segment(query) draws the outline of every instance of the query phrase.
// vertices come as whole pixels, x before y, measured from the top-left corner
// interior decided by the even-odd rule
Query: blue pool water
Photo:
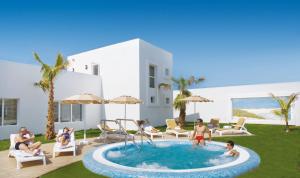
[[[223,155],[226,150],[223,146],[214,145],[200,146],[195,146],[194,148],[189,144],[182,144],[160,143],[153,144],[146,144],[140,149],[138,149],[133,145],[128,146],[125,151],[124,147],[119,147],[109,150],[104,153],[106,159],[117,164],[132,167],[142,168],[163,169],[189,169],[209,167],[227,163],[235,160],[235,158],[226,156]]]
[[[247,148],[239,146],[235,147],[241,154],[236,158],[223,156],[225,149],[226,143],[216,142],[210,142],[204,147],[192,148],[191,141],[187,140],[174,140],[162,141],[154,141],[154,145],[143,144],[141,150],[138,150],[131,141],[128,144],[125,152],[124,143],[114,143],[101,146],[85,154],[83,161],[84,166],[89,170],[97,174],[103,175],[114,178],[187,178],[231,178],[236,177],[258,166],[260,162],[259,156],[253,151]],[[137,141],[140,146],[141,142]]]

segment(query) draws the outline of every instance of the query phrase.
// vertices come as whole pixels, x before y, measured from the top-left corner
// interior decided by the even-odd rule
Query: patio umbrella
[[[196,114],[196,103],[199,102],[213,102],[213,100],[210,100],[206,98],[202,97],[198,95],[194,95],[194,96],[187,97],[183,99],[181,99],[182,101],[193,102],[194,104],[194,114]]]
[[[74,95],[62,100],[62,103],[65,104],[103,104],[107,103],[107,100],[104,99],[92,94],[87,93],[83,93],[85,94]],[[83,143],[87,143],[86,138],[86,121],[84,118],[84,138]]]
[[[118,97],[108,101],[111,103],[118,104],[124,104],[125,108],[124,117],[125,120],[126,118],[126,105],[129,104],[138,104],[142,103],[142,100],[135,98],[131,96],[128,96],[125,95]],[[125,131],[126,129],[126,119],[125,121]]]

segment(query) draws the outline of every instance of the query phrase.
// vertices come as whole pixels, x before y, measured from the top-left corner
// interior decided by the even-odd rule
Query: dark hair
[[[231,146],[234,147],[234,142],[230,140],[226,142]]]
[[[66,128],[68,132],[69,130],[69,128],[68,127],[64,127],[63,130],[63,132]]]
[[[203,123],[203,119],[199,118],[198,120],[197,118],[197,122],[199,122]]]

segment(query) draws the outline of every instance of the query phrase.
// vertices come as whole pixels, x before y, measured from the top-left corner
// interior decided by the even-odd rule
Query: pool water
[[[118,147],[108,150],[104,154],[105,158],[111,162],[125,166],[148,169],[159,169],[166,170],[171,169],[175,170],[186,169],[192,169],[209,167],[223,164],[234,161],[236,158],[228,156],[224,156],[224,152],[226,151],[225,147],[223,146],[212,144],[208,144],[205,146],[197,146],[193,147],[189,142],[178,142],[177,144],[165,142],[159,142],[154,144],[150,144],[144,143],[141,149],[137,149],[135,145],[132,144],[127,146],[125,150],[124,146]]]

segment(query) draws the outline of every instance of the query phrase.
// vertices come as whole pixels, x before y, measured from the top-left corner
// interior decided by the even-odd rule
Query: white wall
[[[140,39],[140,94],[141,98],[145,103],[140,107],[141,111],[141,119],[148,119],[152,125],[160,125],[165,124],[165,119],[171,117],[172,117],[172,109],[173,95],[172,89],[167,90],[158,88],[159,83],[167,83],[171,85],[172,68],[173,64],[172,58],[172,54],[168,52],[150,44]],[[156,73],[155,88],[149,88],[149,65],[154,65],[156,68]],[[151,96],[154,96],[156,103],[151,105],[150,98]],[[166,96],[170,98],[170,104],[165,104],[165,100]],[[165,68],[169,69],[169,76],[165,76]]]
[[[68,57],[70,64],[68,70],[78,72],[92,74],[91,66],[94,64],[99,64],[102,90],[103,91],[100,96],[106,99],[111,99],[123,95],[129,95],[140,99],[144,101],[142,105],[127,105],[127,118],[136,120],[148,118],[154,126],[163,123],[164,123],[165,118],[172,116],[172,107],[166,105],[158,104],[150,107],[148,103],[150,92],[154,92],[160,97],[169,96],[172,104],[172,91],[159,91],[156,89],[153,91],[149,91],[148,78],[148,68],[149,64],[157,65],[158,78],[157,82],[166,82],[170,83],[170,79],[166,79],[163,75],[164,68],[168,67],[170,71],[170,77],[172,74],[172,56],[171,54],[140,39],[136,39],[128,41],[92,50],[73,55]],[[124,118],[124,105],[107,104],[104,109],[101,118],[104,119],[109,119]],[[130,128],[135,128],[131,125],[126,125]],[[89,69],[84,69],[86,64]]]
[[[200,114],[200,117],[207,121],[208,121],[212,118],[220,118],[222,122],[235,122],[236,120],[232,118],[232,105],[231,98],[239,98],[262,97],[269,97],[271,92],[272,93],[279,96],[287,96],[293,93],[300,93],[300,82],[294,82],[290,83],[280,83],[270,84],[250,85],[223,87],[196,89],[190,90],[193,95],[199,95],[205,97],[214,101],[215,102],[209,103],[196,103],[196,112]],[[291,124],[300,125],[300,98],[293,106],[291,113],[292,119],[290,122]],[[283,120],[247,120],[247,123],[270,124],[283,124]],[[194,112],[194,107],[193,103],[189,103],[187,109],[187,115],[192,115]],[[174,111],[174,117],[178,117],[178,111]],[[188,117],[188,120],[192,120],[196,118],[193,117]],[[174,91],[174,97],[177,95],[178,91]]]
[[[90,66],[93,64],[99,64],[100,70],[100,76],[101,80],[98,81],[102,83],[101,91],[104,91],[99,95],[106,99],[112,99],[119,96],[123,95],[127,95],[135,97],[140,99],[139,86],[139,40],[137,39],[104,47],[69,56],[68,59],[70,61],[70,65],[68,70],[72,71],[73,67],[75,70],[75,72],[90,73],[92,72]],[[109,119],[124,118],[124,105],[118,104],[106,104],[100,119]],[[140,119],[140,114],[139,105],[127,105],[127,118],[134,119]],[[88,70],[84,69],[85,64],[89,66]]]
[[[5,61],[0,61],[0,98],[13,98],[18,99],[17,125],[5,126],[0,126],[0,139],[8,138],[9,134],[17,132],[20,126],[24,126],[36,133],[44,133],[46,125],[47,105],[47,95],[39,88],[33,86],[34,82],[40,81],[40,67],[38,66],[17,63]],[[58,77],[55,84],[55,99],[58,100],[65,98],[74,94],[85,92],[89,92],[98,95],[100,94],[100,83],[98,77],[84,74],[67,72],[63,72]],[[87,119],[88,123],[87,127],[95,127],[99,120],[100,110],[100,106],[87,106],[83,108],[88,112],[83,111],[83,117]],[[56,123],[56,129],[68,126],[78,129],[82,129],[83,123],[81,122]]]

